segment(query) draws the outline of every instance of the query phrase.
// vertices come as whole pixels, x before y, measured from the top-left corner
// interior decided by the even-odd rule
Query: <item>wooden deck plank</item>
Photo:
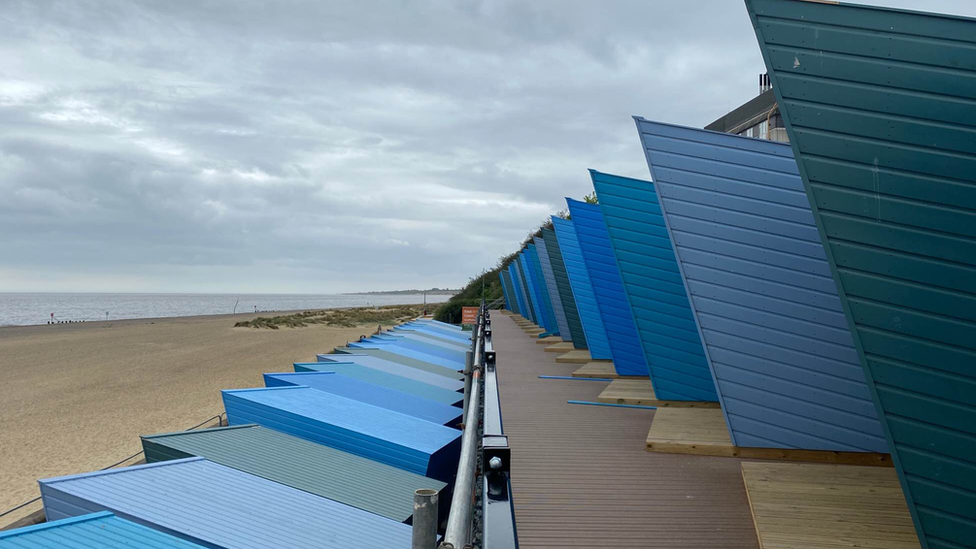
[[[589,352],[586,350],[574,350],[556,357],[555,362],[567,364],[585,364],[592,361]]]
[[[555,344],[547,346],[545,349],[545,352],[549,352],[566,353],[574,350],[575,349],[572,342],[560,342]]]
[[[626,404],[662,407],[693,407],[718,408],[719,404],[715,402],[707,402],[660,400],[656,396],[650,380],[641,378],[615,378],[598,397],[598,402],[617,404]]]
[[[587,360],[582,367],[576,370],[572,375],[574,377],[599,378],[620,379],[643,380],[649,383],[649,378],[646,376],[621,376],[616,373],[612,361],[597,361]],[[589,354],[585,355],[588,359]]]
[[[741,469],[761,549],[835,549],[844,547],[870,549],[918,549],[920,545],[896,473],[893,469],[862,466],[763,462],[742,462]]]
[[[549,336],[544,338],[540,338],[535,342],[538,344],[552,345],[553,344],[562,343],[561,337],[557,336]],[[570,344],[571,348],[573,346]]]
[[[732,444],[721,408],[660,408],[655,415],[646,442],[648,450],[654,452],[718,456],[791,461],[802,461],[892,467],[890,454],[790,449],[739,447]]]

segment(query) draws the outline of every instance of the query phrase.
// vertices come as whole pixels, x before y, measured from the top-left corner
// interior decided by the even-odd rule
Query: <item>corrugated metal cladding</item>
[[[535,245],[530,243],[526,248],[526,259],[528,263],[532,280],[536,294],[536,299],[539,304],[541,310],[543,322],[542,326],[549,332],[556,332],[558,328],[556,324],[545,281],[542,275],[541,265],[538,259],[538,254]]]
[[[615,370],[619,375],[648,376],[649,372],[633,315],[630,308],[622,278],[611,248],[609,234],[602,214],[598,205],[567,199],[583,257],[592,282],[593,289],[610,345]]]
[[[882,414],[920,536],[929,547],[976,546],[976,325],[976,20],[848,5],[752,0],[747,3],[819,228],[827,244],[828,256],[877,405]]]
[[[591,171],[591,177],[607,227],[612,248],[648,365],[655,393],[660,399],[690,401],[716,401],[717,393],[665,224],[653,186],[650,182]]]
[[[739,446],[889,452],[858,358],[790,146],[786,144],[658,123],[637,119],[637,124],[702,332],[734,442]]]
[[[508,273],[513,286],[512,290],[515,298],[514,302],[517,307],[516,312],[525,318],[529,318],[528,312],[524,301],[524,295],[515,269],[518,262],[517,260],[513,260],[508,267]]]
[[[563,307],[571,340],[574,344],[574,349],[587,349],[585,336],[562,255],[558,243],[558,239],[553,229],[543,229],[543,238],[546,242],[546,250],[549,256],[559,297]]]
[[[413,515],[413,493],[418,487],[442,491],[446,483],[256,425],[239,426],[154,435],[141,437],[147,463],[199,456],[213,462],[320,496],[400,522],[408,521]]]
[[[438,402],[407,393],[331,372],[299,372],[285,373],[264,373],[265,387],[303,385],[318,390],[401,413],[442,425],[455,426],[461,419],[460,409],[452,405]]]
[[[397,343],[372,339],[364,341],[349,343],[348,347],[356,352],[360,350],[380,350],[388,352],[392,354],[421,361],[444,368],[457,370],[463,366],[463,361],[459,361],[451,359],[403,346]]]
[[[514,301],[512,297],[510,288],[511,284],[509,274],[504,270],[500,270],[500,279],[502,287],[505,304],[505,308],[510,311],[517,312],[514,306]]]
[[[7,531],[0,533],[0,549],[46,549],[55,548],[88,549],[119,549],[127,547],[142,547],[158,549],[187,549],[202,548],[203,546],[117,517],[109,512],[98,512]]]
[[[550,303],[551,303],[558,331],[561,337],[565,341],[571,341],[572,338],[556,285],[554,272],[551,264],[545,240],[541,237],[535,237],[534,240],[547,290]]]
[[[410,547],[412,528],[399,522],[199,458],[184,459],[71,476],[40,480],[41,494],[48,519],[52,520],[108,510],[122,518],[210,547],[257,549],[272,547],[307,548]]]
[[[588,270],[583,259],[573,221],[557,218],[552,218],[560,249],[584,332],[590,356],[596,360],[610,360],[612,355],[602,317],[599,310]]]
[[[222,393],[229,424],[238,425],[254,423],[419,474],[448,482],[453,479],[460,450],[460,431],[404,414],[302,386],[257,389],[225,390]]]
[[[347,354],[358,356],[369,356],[396,364],[406,366],[410,368],[420,370],[455,380],[461,379],[462,375],[458,373],[457,368],[446,368],[443,366],[408,357],[385,350],[372,348],[368,349],[363,348],[355,349],[348,347],[339,347],[334,349],[334,354],[344,355]],[[345,356],[341,356],[336,359],[355,361],[359,359],[346,358]]]
[[[398,372],[391,372],[382,367],[376,368],[356,363],[326,362],[317,362],[313,363],[297,363],[293,364],[295,372],[306,372],[327,371],[387,388],[408,393],[419,397],[454,406],[460,405],[464,396],[455,389],[418,380],[407,375],[413,373],[424,373],[415,371],[411,372],[402,371]],[[411,370],[402,366],[401,370]]]
[[[442,373],[429,371],[366,354],[320,354],[316,356],[318,362],[338,362],[355,364],[397,376],[407,378],[453,391],[460,390],[463,386],[463,382],[457,372]]]
[[[536,293],[525,251],[523,250],[519,255],[519,267],[524,283],[530,306],[531,318],[537,325],[542,326],[544,321],[541,312],[540,304],[538,302]]]

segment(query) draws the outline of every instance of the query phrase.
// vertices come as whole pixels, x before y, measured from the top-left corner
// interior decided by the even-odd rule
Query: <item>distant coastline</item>
[[[460,289],[443,289],[436,288],[428,290],[417,290],[413,289],[409,290],[396,290],[380,291],[362,292],[348,293],[344,295],[401,295],[414,294],[418,295],[422,294],[433,295],[454,295],[460,292]]]

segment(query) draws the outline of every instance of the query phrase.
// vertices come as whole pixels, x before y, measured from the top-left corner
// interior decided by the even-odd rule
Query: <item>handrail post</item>
[[[438,513],[438,491],[430,489],[417,489],[414,494],[412,534],[412,549],[435,549],[437,541]]]

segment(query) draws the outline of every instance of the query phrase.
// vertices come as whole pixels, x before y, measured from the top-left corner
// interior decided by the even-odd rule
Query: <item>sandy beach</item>
[[[290,371],[293,361],[315,361],[315,355],[375,330],[375,326],[339,329],[322,325],[274,330],[233,327],[236,322],[260,315],[234,315],[118,321],[0,328],[0,455],[0,512],[38,495],[36,479],[101,469],[141,450],[139,435],[186,429],[222,412],[220,389],[261,386],[263,372]],[[0,519],[0,526],[40,508],[39,504]]]

